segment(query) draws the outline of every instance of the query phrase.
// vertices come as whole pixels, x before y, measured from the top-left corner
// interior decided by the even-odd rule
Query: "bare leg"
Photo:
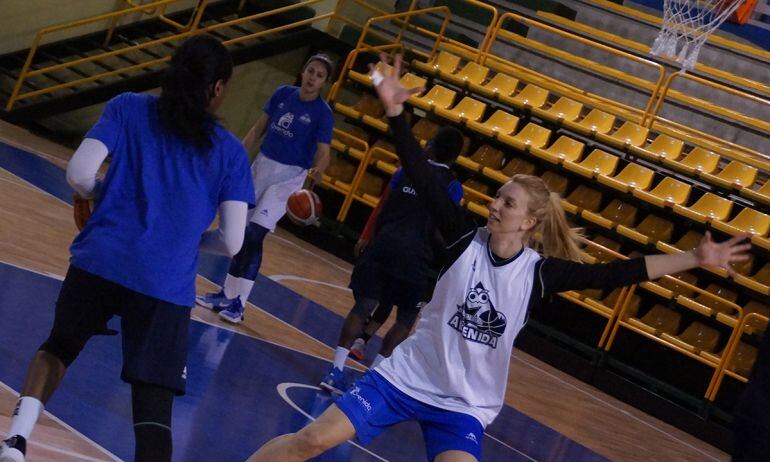
[[[469,453],[463,451],[455,450],[449,450],[451,451],[446,451],[439,454],[437,456],[434,460],[434,462],[478,462],[474,456]]]
[[[365,328],[364,332],[370,337],[374,337],[381,326],[383,324],[372,319],[370,319]]]
[[[28,396],[36,398],[44,404],[49,400],[60,384],[66,372],[66,367],[60,359],[50,353],[43,351],[38,351],[32,361],[29,368],[21,394],[21,396]]]
[[[356,338],[360,337],[364,330],[366,319],[369,315],[377,307],[378,301],[366,298],[357,298],[353,307],[345,319],[338,343],[338,346],[348,349],[351,347]]]
[[[382,346],[379,353],[384,357],[389,357],[392,353],[394,348],[397,346],[407,338],[410,332],[410,328],[405,327],[399,323],[395,323],[390,329],[383,340]]]
[[[350,439],[355,436],[355,430],[349,419],[336,405],[332,404],[319,418],[296,433],[288,434],[274,438],[254,453],[246,462],[300,462],[314,457]]]

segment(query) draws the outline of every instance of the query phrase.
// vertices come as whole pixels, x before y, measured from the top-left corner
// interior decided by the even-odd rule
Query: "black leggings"
[[[132,384],[132,400],[133,422],[135,437],[135,462],[170,462],[172,454],[172,443],[171,420],[174,392],[169,389],[157,386],[144,384]]]

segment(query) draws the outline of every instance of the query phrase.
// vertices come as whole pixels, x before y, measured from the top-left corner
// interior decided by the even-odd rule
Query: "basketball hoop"
[[[682,65],[683,70],[693,70],[697,61],[699,52],[709,35],[713,32],[729,17],[737,10],[744,0],[664,0],[663,9],[663,25],[651,49],[651,54],[658,56],[666,56],[676,61]]]

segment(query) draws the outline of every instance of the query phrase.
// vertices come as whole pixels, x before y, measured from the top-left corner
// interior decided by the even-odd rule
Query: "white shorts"
[[[291,194],[301,189],[307,175],[307,170],[298,166],[283,164],[273,160],[260,153],[252,164],[251,171],[254,183],[256,207],[250,210],[250,221],[273,231],[277,223],[286,212],[287,201]]]

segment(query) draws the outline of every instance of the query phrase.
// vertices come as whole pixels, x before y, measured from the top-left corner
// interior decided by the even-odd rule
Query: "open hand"
[[[750,236],[747,234],[738,235],[720,243],[716,243],[712,240],[710,232],[707,231],[698,246],[694,249],[694,253],[700,265],[717,267],[725,269],[732,276],[735,274],[730,263],[745,261],[749,259],[749,251],[751,247],[750,242],[744,242]]]
[[[402,64],[402,56],[398,54],[394,57],[393,67],[383,66],[385,74],[380,74],[382,78],[379,82],[373,80],[378,95],[389,116],[396,115],[392,112],[401,105],[412,95],[424,91],[423,87],[407,89],[400,83],[399,78],[401,74]],[[379,73],[375,66],[370,65],[370,76]],[[380,59],[383,64],[387,64],[387,59],[385,55],[381,54]]]

